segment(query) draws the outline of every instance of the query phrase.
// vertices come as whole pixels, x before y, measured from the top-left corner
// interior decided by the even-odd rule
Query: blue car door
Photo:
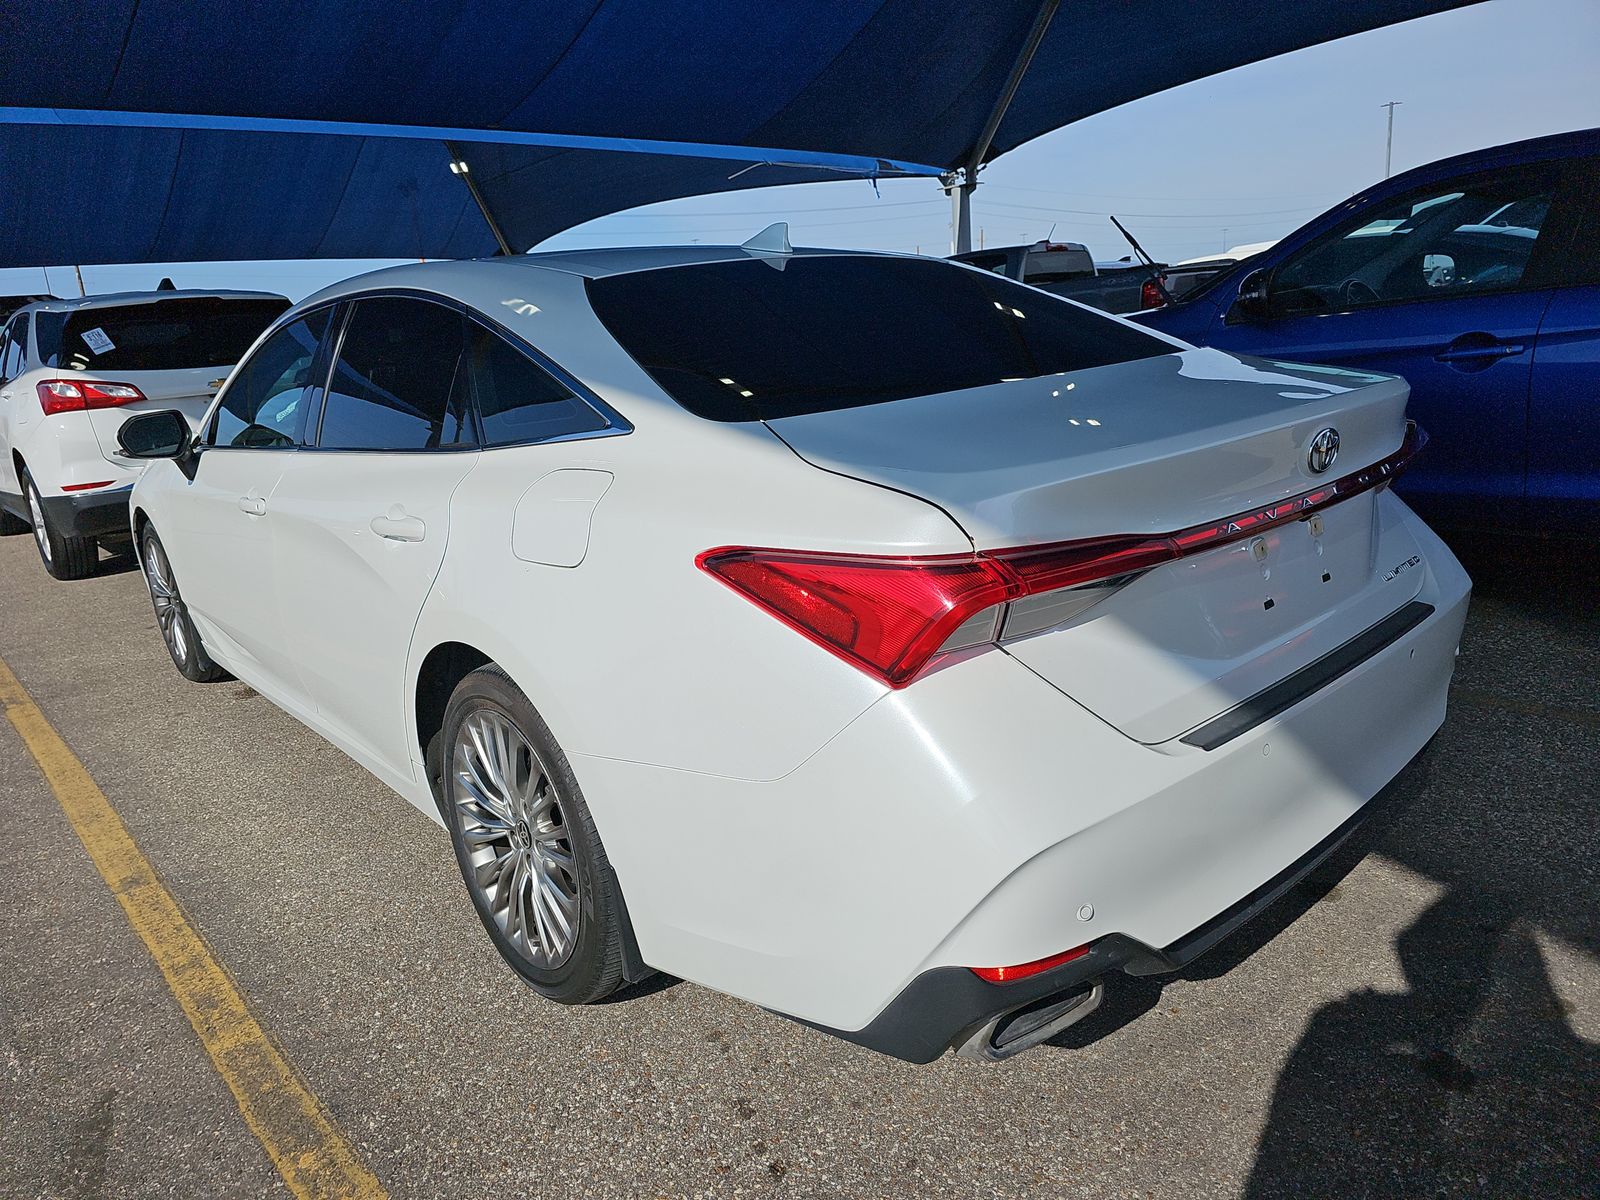
[[[1600,534],[1600,160],[1588,160],[1575,175],[1573,191],[1583,205],[1567,251],[1558,265],[1558,285],[1542,323],[1534,353],[1529,406],[1528,503],[1532,525],[1551,532]]]
[[[1529,437],[1528,404],[1535,340],[1552,297],[1546,228],[1559,192],[1562,163],[1541,163],[1437,182],[1368,207],[1266,269],[1263,289],[1254,303],[1240,302],[1213,324],[1208,341],[1229,350],[1272,358],[1338,364],[1401,375],[1412,385],[1410,413],[1430,435],[1431,443],[1400,488],[1424,515],[1447,524],[1514,526],[1522,521]]]

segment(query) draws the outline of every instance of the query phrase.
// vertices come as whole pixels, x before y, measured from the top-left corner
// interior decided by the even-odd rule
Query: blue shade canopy
[[[497,240],[451,159],[462,158],[508,243],[518,251],[587,219],[654,201],[708,192],[846,177],[930,174],[987,160],[1049,130],[1150,93],[1271,55],[1470,2],[1453,0],[1071,0],[1041,7],[1040,0],[699,0],[436,0],[432,3],[314,0],[25,0],[0,6],[0,36],[10,66],[0,73],[0,265],[325,257],[464,257],[494,252]],[[1033,42],[1038,49],[1017,84],[1018,60]]]

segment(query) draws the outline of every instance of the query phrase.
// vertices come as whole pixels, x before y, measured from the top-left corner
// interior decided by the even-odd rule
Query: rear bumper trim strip
[[[1207,751],[1220,747],[1288,709],[1374,656],[1423,622],[1435,611],[1433,605],[1413,600],[1361,634],[1316,660],[1195,729],[1180,739],[1183,743]]]

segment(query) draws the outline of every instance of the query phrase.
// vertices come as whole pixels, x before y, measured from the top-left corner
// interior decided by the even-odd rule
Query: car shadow
[[[1552,953],[1589,971],[1600,953],[1600,663],[1600,615],[1590,554],[1563,543],[1512,543],[1461,556],[1475,579],[1475,599],[1445,725],[1412,792],[1274,906],[1176,978],[1215,978],[1257,953],[1343,879],[1367,852],[1377,854],[1430,884],[1431,902],[1394,940],[1405,989],[1382,992],[1353,979],[1351,992],[1315,1011],[1279,1073],[1246,1188],[1246,1196],[1600,1195],[1600,1046],[1573,1030],[1574,1007],[1552,980]],[[1058,1048],[1084,1047],[1155,1008],[1167,979],[1111,977],[1102,1009],[1051,1040]]]

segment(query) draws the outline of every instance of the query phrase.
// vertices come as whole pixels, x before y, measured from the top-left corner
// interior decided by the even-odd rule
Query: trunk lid
[[[983,550],[1124,534],[1168,533],[1255,512],[1387,457],[1404,440],[1407,385],[1398,378],[1327,367],[1242,360],[1215,350],[1196,349],[1077,372],[769,422],[773,430],[813,465],[920,496],[946,511]],[[1380,520],[1376,493],[1368,492],[1250,538],[1151,569],[1052,627],[1004,643],[1009,653],[1132,738],[1155,744],[1178,736],[1353,638],[1416,595],[1422,573],[1390,570],[1417,552],[1404,528]],[[1339,453],[1331,469],[1314,473],[1307,458],[1311,440],[1327,427],[1339,431]]]

